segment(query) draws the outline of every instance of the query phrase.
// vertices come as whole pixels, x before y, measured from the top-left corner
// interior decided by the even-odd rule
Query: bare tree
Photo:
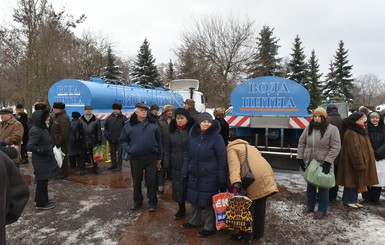
[[[202,63],[205,68],[197,70],[203,74],[210,72],[211,76],[209,80],[202,80],[202,90],[207,94],[213,95],[210,103],[214,102],[218,106],[229,106],[229,97],[231,89],[241,81],[244,76],[243,72],[246,64],[250,59],[254,50],[254,25],[252,21],[248,20],[242,21],[230,15],[224,18],[212,15],[193,20],[193,27],[185,30],[181,36],[182,42],[181,46],[177,48],[176,55],[189,55],[196,60],[190,60],[191,64],[198,68]],[[179,62],[187,57],[178,56]],[[193,49],[195,54],[190,53]],[[184,64],[179,64],[180,68]]]
[[[369,74],[360,75],[354,81],[354,85],[356,89],[354,90],[354,94],[353,98],[355,98],[355,103],[362,105],[370,106],[374,106],[383,103],[385,100],[384,91],[385,93],[385,82],[379,79],[377,75],[369,73]]]

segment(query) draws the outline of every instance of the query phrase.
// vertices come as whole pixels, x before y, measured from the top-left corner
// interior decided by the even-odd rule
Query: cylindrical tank
[[[85,105],[92,105],[94,114],[112,113],[112,103],[119,103],[123,105],[122,113],[133,112],[136,103],[143,102],[150,106],[153,104],[157,104],[161,108],[167,104],[171,104],[176,108],[183,107],[183,99],[180,94],[160,88],[144,88],[135,84],[128,86],[105,84],[103,79],[98,78],[92,78],[88,81],[73,79],[66,79],[58,81],[52,85],[48,92],[48,96],[49,104],[52,106],[54,102],[65,102],[67,114],[71,115],[72,111],[77,111],[83,113]]]

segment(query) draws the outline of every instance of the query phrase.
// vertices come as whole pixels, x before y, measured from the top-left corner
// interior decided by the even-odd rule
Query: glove
[[[237,182],[232,185],[235,190],[239,193],[241,193],[242,189],[242,184],[239,182]]]
[[[4,141],[0,140],[0,146],[6,146],[7,145]]]
[[[227,189],[227,185],[225,184],[219,184],[219,188],[220,192],[225,192]]]
[[[299,165],[302,170],[305,171],[306,170],[306,166],[305,163],[303,159],[297,159]]]
[[[329,174],[331,165],[331,163],[324,161],[323,166],[323,168],[322,172],[326,174]]]
[[[381,158],[379,154],[375,152],[375,160],[378,161],[381,159]]]

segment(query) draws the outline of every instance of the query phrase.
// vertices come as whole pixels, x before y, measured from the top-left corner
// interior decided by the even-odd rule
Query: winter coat
[[[170,124],[169,124],[166,116],[164,115],[162,115],[159,119],[158,123],[160,128],[162,145],[163,149],[163,152],[167,152],[169,151],[168,146],[169,148],[169,130]],[[163,161],[163,168],[170,168],[169,161]]]
[[[193,118],[190,118],[185,127],[182,131],[177,128],[176,118],[170,122],[169,131],[169,144],[164,154],[164,164],[170,166],[172,171],[172,196],[174,201],[179,202],[184,202],[185,193],[183,193],[182,178],[181,171],[183,164],[183,159],[185,151],[186,151],[189,139],[189,133],[192,126],[194,125],[195,121]]]
[[[28,186],[25,182],[19,171],[10,159],[4,153],[0,151],[0,211],[1,215],[0,224],[0,245],[6,245],[6,233],[5,226],[12,223],[17,221],[22,213],[27,202],[29,198],[30,191]]]
[[[191,107],[187,109],[185,109],[189,112],[190,116],[191,117],[197,122],[198,122],[199,112],[194,108],[196,107]]]
[[[239,139],[231,142],[227,147],[227,153],[229,172],[229,176],[231,184],[241,182],[241,168],[244,163],[246,155],[246,151],[245,146],[247,146],[248,154],[248,160],[251,172],[253,173],[255,180],[246,190],[249,198],[252,200],[255,200],[270,196],[278,192],[278,188],[274,178],[274,173],[270,165],[262,156],[258,149],[254,147],[249,145],[246,141]]]
[[[310,136],[309,133],[309,126],[307,126],[300,137],[298,146],[297,155],[297,159],[303,159],[307,167],[310,162],[314,159],[321,162],[325,161],[333,164],[335,159],[339,153],[341,148],[340,136],[337,128],[333,125],[329,124],[322,138],[321,137],[321,131],[314,128]],[[313,142],[313,135],[314,137],[314,145]]]
[[[340,156],[337,179],[337,184],[349,188],[357,188],[366,186],[370,186],[378,184],[374,152],[368,135],[367,134],[366,130],[348,118],[344,118],[344,126],[347,128],[344,134]]]
[[[102,143],[102,136],[101,129],[100,120],[95,117],[96,116],[92,114],[92,115],[89,121],[87,121],[83,114],[78,121],[78,131],[79,141],[82,148],[92,149],[93,147]]]
[[[79,138],[77,135],[79,133],[77,129],[78,121],[80,119],[76,118],[73,118],[70,123],[70,138],[68,148],[68,155],[71,156],[75,156],[80,154],[80,146],[79,141],[76,140]]]
[[[52,124],[50,130],[50,134],[53,146],[57,146],[57,148],[61,148],[61,151],[66,154],[68,153],[68,146],[70,138],[70,120],[65,110],[62,110],[61,112],[54,114],[53,115],[52,120]]]
[[[343,120],[339,113],[337,111],[333,111],[328,114],[328,119],[330,124],[336,126],[338,129],[340,136],[340,140],[342,143],[343,133]],[[338,154],[335,160],[334,159],[334,164],[338,164],[339,159],[339,155]]]
[[[29,131],[29,139],[27,149],[32,152],[32,164],[34,168],[34,173],[37,180],[44,180],[52,178],[60,174],[60,170],[55,159],[51,142],[50,135],[46,128],[45,121],[48,115],[48,111],[38,110],[32,114],[33,121],[33,125]]]
[[[226,146],[228,145],[229,131],[229,125],[223,117],[218,117],[220,118],[216,118],[214,119],[220,123],[220,127],[221,127],[220,133],[224,140]]]
[[[119,140],[121,133],[126,121],[128,120],[126,116],[121,113],[117,115],[113,113],[111,113],[107,119],[105,124],[104,127],[104,134],[107,140],[111,143],[119,143]]]
[[[146,119],[144,122],[140,122],[137,118],[136,112],[134,113],[124,126],[120,138],[120,144],[123,150],[127,151],[131,157],[131,158],[152,155],[156,155],[158,160],[163,160],[163,152],[161,142],[161,138],[159,126],[157,125],[155,120],[148,114]]]
[[[19,163],[20,159],[21,144],[23,136],[24,130],[23,126],[17,119],[13,118],[9,119],[11,120],[0,122],[0,140],[4,142],[5,144],[10,145],[14,145],[18,147],[18,157],[14,159],[13,160],[14,163]]]
[[[370,139],[374,152],[376,161],[380,160],[385,159],[385,128],[383,119],[380,117],[379,125],[375,126],[368,119],[367,123],[368,135]],[[371,113],[368,116],[369,119]]]
[[[226,155],[226,148],[223,139],[219,134],[220,126],[217,121],[213,121],[212,125],[205,132],[201,133],[199,125],[196,122],[191,129],[187,150],[184,157],[184,161],[181,174],[188,178],[187,191],[187,201],[198,207],[212,206],[212,196],[219,192],[219,185],[227,185],[228,175],[228,167]]]
[[[14,117],[23,125],[24,133],[23,131],[22,144],[26,145],[28,141],[28,117],[26,113],[22,112],[21,111],[21,115],[19,115],[15,114]]]

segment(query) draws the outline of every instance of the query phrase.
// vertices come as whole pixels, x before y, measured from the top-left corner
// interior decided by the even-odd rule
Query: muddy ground
[[[180,228],[181,224],[188,221],[188,217],[182,220],[174,221],[172,217],[177,210],[177,205],[171,199],[171,182],[166,180],[165,193],[159,196],[159,204],[155,212],[149,212],[145,201],[143,208],[137,211],[131,211],[132,199],[132,192],[129,163],[125,161],[122,172],[107,171],[108,164],[100,164],[101,175],[95,175],[89,172],[84,176],[80,176],[75,168],[69,177],[63,180],[53,180],[49,182],[49,195],[56,203],[56,208],[46,211],[36,211],[34,207],[34,200],[35,186],[33,179],[31,164],[21,165],[21,171],[30,186],[31,196],[22,216],[19,221],[7,227],[7,244],[105,244],[237,244],[228,239],[234,231],[219,231],[213,236],[199,239],[196,235],[201,229],[184,230]],[[301,213],[305,205],[305,183],[298,172],[276,170],[276,177],[280,193],[268,198],[265,236],[252,244],[385,244],[384,234],[385,230],[385,205],[377,206],[366,205],[362,210],[352,210],[342,205],[340,201],[330,205],[328,214],[325,219],[316,221],[309,215],[305,215]]]

